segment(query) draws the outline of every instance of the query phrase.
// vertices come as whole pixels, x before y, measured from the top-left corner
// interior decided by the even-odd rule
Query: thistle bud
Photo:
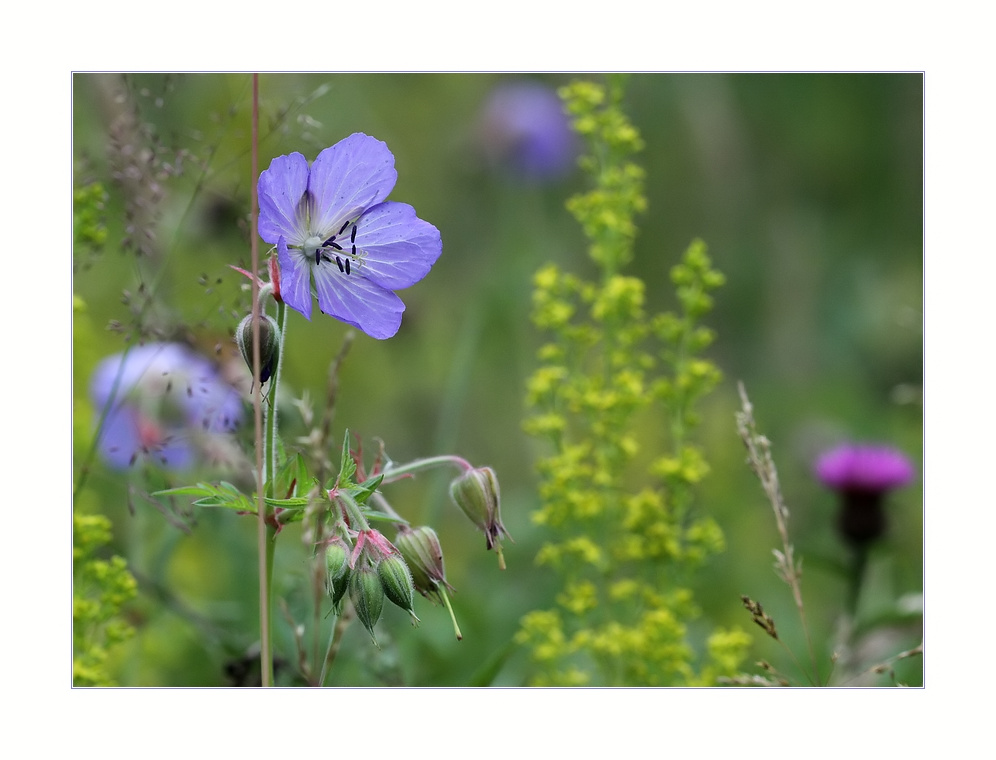
[[[260,375],[256,379],[261,385],[266,383],[276,369],[279,352],[280,335],[276,320],[262,313],[259,320],[260,337]],[[243,318],[237,327],[235,335],[237,344],[244,360],[252,372],[253,366],[253,339],[252,314]]]
[[[416,624],[418,620],[413,611],[414,587],[411,573],[403,558],[396,554],[384,558],[377,566],[377,571],[387,598],[396,605],[410,614]]]
[[[369,565],[363,565],[354,569],[349,578],[349,593],[358,617],[370,633],[376,645],[376,640],[373,630],[382,613],[385,594],[383,585],[376,569]]]
[[[450,488],[450,493],[453,500],[474,523],[485,533],[487,549],[495,549],[499,557],[499,566],[504,570],[504,562],[499,538],[503,534],[511,540],[511,537],[501,523],[499,486],[493,469],[488,467],[470,469],[452,482]]]

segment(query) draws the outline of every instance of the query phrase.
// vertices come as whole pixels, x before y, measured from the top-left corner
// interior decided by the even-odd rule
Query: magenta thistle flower
[[[426,275],[441,253],[440,231],[418,217],[409,204],[385,201],[397,181],[393,155],[383,142],[357,132],[320,153],[311,166],[299,152],[275,158],[259,178],[259,234],[266,242],[276,245],[280,272],[280,292],[283,302],[310,320],[312,305],[312,280],[320,310],[379,339],[391,338],[398,331],[405,305],[394,291],[414,285]]]
[[[914,475],[912,464],[902,453],[892,448],[880,446],[843,445],[824,453],[817,461],[815,468],[818,478],[827,486],[838,491],[869,491],[882,493],[906,484]]]
[[[882,506],[886,492],[910,482],[914,475],[914,469],[907,457],[897,450],[883,446],[842,445],[825,453],[815,463],[815,473],[822,483],[840,494],[841,510],[838,516],[838,527],[845,539],[856,545],[863,545],[878,538],[884,533],[886,521]]]
[[[183,470],[205,461],[221,465],[234,457],[227,434],[235,430],[242,420],[243,406],[237,390],[222,380],[211,362],[180,344],[160,343],[134,347],[129,352],[105,358],[96,368],[91,380],[91,397],[98,412],[109,404],[100,434],[98,450],[112,468],[124,469],[143,459],[170,470]]]

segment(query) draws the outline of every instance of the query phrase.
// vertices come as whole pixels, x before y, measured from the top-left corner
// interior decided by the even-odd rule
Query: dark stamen
[[[335,256],[335,260],[341,272],[345,272],[345,268],[342,261],[339,256]],[[347,261],[347,267],[348,265],[348,259]]]
[[[320,265],[321,255],[321,250],[319,249],[320,250],[316,250],[315,256],[315,260],[316,266]]]
[[[355,258],[356,254],[356,248],[355,244],[353,245],[352,246],[352,254]]]
[[[349,225],[349,221],[347,220],[343,225],[337,234],[337,235],[341,235],[347,228]]]
[[[331,247],[335,248],[337,250],[341,251],[343,250],[341,246],[337,243],[333,241],[333,242],[330,243]]]
[[[348,276],[350,273],[350,260],[347,258],[345,261],[345,272]]]
[[[355,240],[357,229],[355,223],[352,227],[351,236],[351,242],[355,242]]]

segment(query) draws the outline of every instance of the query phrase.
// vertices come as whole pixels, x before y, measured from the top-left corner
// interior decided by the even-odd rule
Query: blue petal
[[[150,343],[139,346],[134,346],[126,352],[105,358],[94,371],[91,383],[91,394],[97,406],[103,407],[110,398],[113,389],[115,392],[115,403],[119,403],[132,392],[144,377],[163,377],[172,373],[186,373],[190,364],[190,353],[182,345],[171,343]]]
[[[100,435],[99,449],[105,461],[112,467],[116,469],[125,469],[130,465],[140,452],[141,445],[137,419],[137,414],[127,407],[117,407],[107,413]]]
[[[289,249],[284,238],[280,237],[277,242],[278,252],[278,260],[280,267],[280,292],[281,298],[286,305],[294,309],[310,320],[312,305],[312,299],[310,287],[310,279],[311,267],[302,251]]]
[[[407,204],[394,202],[385,202],[370,209],[362,216],[357,224],[356,244],[366,255],[362,262],[362,274],[380,286],[393,290],[409,287],[424,278],[441,254],[441,237],[437,228],[417,217],[414,208]]]
[[[388,196],[397,181],[393,155],[385,143],[362,133],[355,133],[320,153],[311,168],[308,187],[315,200],[315,216],[311,222],[311,230],[322,237],[337,232],[347,220],[355,219],[362,211],[378,203]]]
[[[261,173],[258,184],[260,214],[258,224],[259,235],[266,242],[275,244],[282,235],[292,244],[301,245],[307,236],[306,221],[300,218],[298,207],[308,187],[309,170],[307,161],[303,155],[297,152],[274,158],[268,169]]]
[[[315,269],[315,280],[319,305],[323,312],[356,327],[372,337],[379,339],[390,338],[398,332],[405,306],[399,297],[392,292],[355,273],[347,275],[331,265],[323,264]]]

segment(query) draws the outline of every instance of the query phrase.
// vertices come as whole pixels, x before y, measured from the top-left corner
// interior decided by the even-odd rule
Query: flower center
[[[315,255],[323,246],[323,242],[320,237],[313,235],[303,242],[302,249],[303,251],[309,258]]]
[[[336,264],[341,272],[347,275],[351,274],[352,265],[362,263],[365,252],[357,249],[356,242],[357,227],[355,222],[347,220],[337,232],[323,241],[317,236],[309,237],[305,242],[303,249],[308,258],[314,257],[316,266],[320,266],[322,261]]]

